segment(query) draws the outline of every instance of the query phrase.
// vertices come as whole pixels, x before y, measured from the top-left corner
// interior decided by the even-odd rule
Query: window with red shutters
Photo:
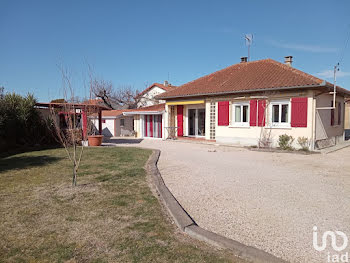
[[[292,98],[291,101],[291,127],[307,127],[307,102],[308,98],[306,97],[303,97],[299,98]]]
[[[221,101],[219,102],[218,103],[218,125],[221,126],[228,126],[229,124],[229,101]]]
[[[250,126],[256,126],[257,124],[257,100],[250,100]]]

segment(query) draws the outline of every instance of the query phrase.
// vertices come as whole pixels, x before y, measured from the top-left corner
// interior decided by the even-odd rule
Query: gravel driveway
[[[166,184],[181,204],[201,227],[241,242],[264,250],[291,262],[327,262],[327,252],[336,253],[331,249],[321,252],[315,251],[312,244],[313,226],[317,226],[319,230],[319,238],[326,230],[339,230],[345,232],[350,240],[350,147],[327,155],[309,155],[278,153],[255,152],[240,148],[180,142],[153,140],[144,140],[135,146],[157,148],[162,151],[158,166]],[[350,245],[342,253],[349,252]]]

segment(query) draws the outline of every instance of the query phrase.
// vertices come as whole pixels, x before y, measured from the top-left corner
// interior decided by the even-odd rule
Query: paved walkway
[[[313,226],[317,226],[319,230],[319,236],[326,230],[340,230],[346,233],[350,240],[350,148],[346,148],[330,154],[302,155],[298,154],[255,152],[240,148],[148,139],[137,141],[128,145],[150,148],[157,148],[162,151],[158,166],[166,184],[177,199],[200,226],[209,230],[246,244],[259,248],[291,262],[326,262],[327,251],[336,252],[328,249],[321,253],[314,250],[312,243]],[[350,243],[348,247],[343,253],[350,250]]]

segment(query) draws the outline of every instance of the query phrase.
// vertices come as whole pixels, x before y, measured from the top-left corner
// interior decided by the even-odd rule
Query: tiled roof
[[[123,114],[125,112],[139,112],[137,111],[144,112],[148,111],[152,112],[157,111],[161,111],[165,110],[165,105],[164,103],[162,104],[158,104],[150,106],[138,108],[136,109],[132,109],[114,110],[106,110],[102,111],[102,117],[116,117]]]
[[[156,96],[156,98],[161,99],[192,96],[203,95],[226,94],[237,92],[260,91],[276,88],[298,87],[309,86],[320,86],[324,84],[324,81],[316,77],[284,64],[271,59],[265,59],[256,61],[241,63],[233,65],[180,86],[179,87]],[[327,86],[331,86],[331,84],[327,82]],[[349,91],[342,89],[341,90],[349,92]]]
[[[161,103],[163,104],[158,104],[150,106],[138,108],[137,109],[129,110],[128,111],[136,112],[139,111],[143,112],[150,111],[154,112],[155,111],[161,111],[165,110],[165,103]]]
[[[175,86],[173,86],[170,84],[166,86],[162,84],[158,83],[155,83],[151,85],[140,93],[139,95],[143,95],[144,94],[150,90],[154,87],[156,86],[166,91],[169,91],[177,87]]]
[[[115,117],[120,115],[124,112],[129,110],[104,110],[106,111],[102,111],[102,117]]]

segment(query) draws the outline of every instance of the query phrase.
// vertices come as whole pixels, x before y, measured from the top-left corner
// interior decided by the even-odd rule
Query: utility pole
[[[246,44],[248,47],[248,61],[250,61],[250,47],[253,41],[253,34],[246,34],[245,36]]]

